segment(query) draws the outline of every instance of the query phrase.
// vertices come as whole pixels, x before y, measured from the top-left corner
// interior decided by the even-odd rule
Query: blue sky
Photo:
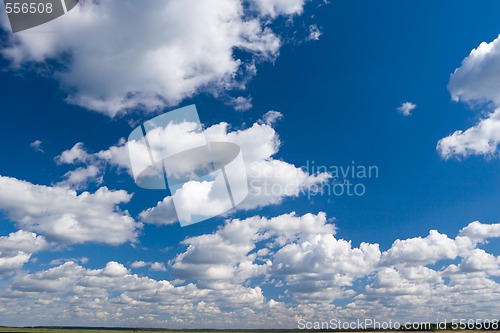
[[[0,273],[1,323],[9,325],[89,325],[176,327],[297,327],[297,320],[365,319],[408,321],[491,318],[498,313],[500,262],[500,209],[499,110],[500,97],[495,88],[500,82],[500,24],[495,14],[500,8],[498,2],[446,1],[265,1],[214,0],[203,6],[172,0],[146,8],[137,4],[120,5],[120,1],[81,5],[53,22],[13,35],[2,11],[0,78],[2,84],[0,190]],[[121,142],[138,124],[164,112],[195,103],[205,128],[241,145],[247,168],[255,163],[269,168],[279,176],[269,181],[292,186],[298,193],[248,198],[240,208],[185,228],[163,216],[169,193],[137,188],[126,164],[127,147]],[[300,167],[313,164],[317,167],[377,166],[378,177],[347,180],[364,185],[364,196],[311,194],[311,185],[331,186],[334,180],[311,169],[300,175]],[[80,168],[95,168],[95,173],[76,183],[64,176]],[[407,116],[397,110],[405,101],[415,106]],[[81,194],[86,191],[93,201],[87,204]],[[282,176],[283,170],[296,172],[296,176]],[[65,160],[64,151],[74,153],[74,158]],[[463,302],[477,296],[477,305]],[[166,145],[183,145],[181,138]],[[273,113],[282,119],[269,121]],[[28,311],[25,302],[35,301]],[[131,17],[138,25],[130,27]]]

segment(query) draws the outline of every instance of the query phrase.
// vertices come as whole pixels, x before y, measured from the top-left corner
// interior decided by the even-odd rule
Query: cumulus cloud
[[[0,316],[5,324],[13,324],[21,318],[26,325],[60,324],[94,324],[120,326],[201,327],[241,328],[241,322],[246,323],[245,327],[296,327],[298,319],[317,320],[364,318],[386,318],[394,321],[411,320],[423,321],[477,315],[488,319],[498,313],[500,258],[478,247],[477,239],[500,237],[496,232],[497,226],[472,222],[454,238],[432,230],[427,236],[395,241],[389,249],[381,251],[378,244],[363,243],[357,246],[337,236],[335,227],[324,213],[299,215],[291,213],[271,218],[257,217],[229,220],[215,232],[187,238],[182,244],[186,247],[172,259],[167,268],[163,263],[139,261],[132,263],[132,268],[149,267],[160,271],[169,270],[175,281],[159,280],[134,274],[121,263],[113,261],[98,269],[89,269],[71,260],[54,267],[36,272],[20,271],[0,286]],[[10,240],[0,238],[0,250],[17,248],[31,251],[39,247],[33,245],[34,234],[9,235]],[[275,287],[271,295],[256,284]],[[56,315],[47,320],[47,311]]]
[[[149,263],[142,261],[136,261],[131,264],[132,269],[133,268],[141,268],[146,267]]]
[[[72,148],[61,153],[60,155],[56,156],[55,161],[59,164],[72,164],[85,162],[89,161],[90,157],[85,148],[83,143],[80,142],[75,144]]]
[[[13,221],[22,229],[39,233],[54,241],[72,244],[87,242],[96,242],[116,245],[136,240],[139,224],[134,221],[127,212],[120,209],[118,205],[129,202],[132,196],[125,191],[114,191],[104,187],[99,188],[95,193],[84,192],[80,194],[72,190],[56,186],[52,187],[33,184],[28,182],[8,177],[0,176],[0,210],[6,212],[8,218]]]
[[[396,240],[388,251],[384,253],[383,262],[388,265],[405,264],[413,265],[416,264],[425,265],[432,264],[443,259],[455,259],[459,254],[459,249],[454,239],[449,239],[447,235],[441,234],[435,230],[432,230],[427,237],[423,238],[419,237],[405,240]]]
[[[7,236],[0,236],[0,274],[4,274],[20,268],[29,261],[33,253],[44,250],[48,247],[48,244],[43,236],[40,236],[34,233],[19,230],[19,231],[11,233]]]
[[[448,87],[454,101],[464,102],[476,107],[486,105],[485,116],[481,116],[477,124],[467,130],[458,130],[438,142],[437,149],[441,156],[446,159],[453,157],[467,157],[472,155],[497,156],[500,140],[500,98],[500,93],[497,88],[500,83],[500,37],[489,43],[483,42],[462,61],[461,67],[457,68],[451,76]],[[489,103],[494,106],[492,112]]]
[[[2,55],[11,61],[14,67],[56,60],[65,65],[57,68],[54,76],[68,93],[67,101],[111,116],[138,108],[151,112],[174,104],[201,91],[207,91],[221,96],[221,91],[243,88],[250,77],[256,74],[255,63],[274,59],[278,54],[281,44],[280,35],[272,31],[268,23],[278,16],[285,15],[290,16],[302,14],[305,0],[250,0],[209,0],[203,1],[187,0],[150,1],[147,6],[136,1],[108,0],[104,1],[85,1],[64,16],[38,27],[12,35],[1,51]],[[239,100],[237,107],[249,108],[248,101]],[[242,51],[243,56],[236,56],[234,50]],[[3,27],[8,25],[3,15]]]
[[[467,157],[473,155],[495,156],[497,154],[500,143],[500,107],[490,114],[485,118],[480,120],[478,124],[464,131],[460,130],[455,131],[454,133],[440,140],[437,145],[437,149],[441,156],[446,159],[453,157]]]
[[[416,109],[417,105],[411,102],[403,102],[401,106],[397,108],[397,111],[401,113],[402,115],[407,116],[411,116],[414,109]]]
[[[490,238],[496,238],[500,237],[500,223],[494,224],[483,224],[478,221],[474,221],[464,228],[460,230],[460,235],[464,236],[470,239],[475,242],[481,243],[485,241]]]

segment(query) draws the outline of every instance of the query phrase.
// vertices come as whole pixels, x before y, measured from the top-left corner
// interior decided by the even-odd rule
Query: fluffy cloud
[[[33,253],[46,249],[48,245],[44,237],[37,235],[33,233],[20,230],[16,232],[11,233],[7,236],[0,236],[0,274],[2,274],[21,268],[30,258]]]
[[[500,275],[500,258],[479,248],[475,240],[484,239],[484,233],[491,232],[488,237],[497,237],[496,226],[474,222],[462,229],[454,239],[433,230],[427,236],[395,241],[389,249],[381,252],[377,244],[362,243],[357,248],[348,241],[336,237],[335,227],[323,213],[302,215],[290,214],[267,218],[257,216],[241,220],[229,220],[215,232],[187,238],[182,244],[187,247],[171,260],[168,269],[162,263],[132,262],[132,268],[147,267],[170,273],[175,280],[158,280],[132,273],[120,263],[111,260],[101,269],[88,269],[71,260],[52,268],[35,272],[19,272],[0,287],[0,317],[5,324],[13,324],[22,317],[24,325],[65,324],[178,327],[202,327],[241,328],[241,322],[246,323],[245,327],[296,327],[298,319],[318,320],[364,318],[381,318],[400,321],[415,320],[422,321],[478,315],[488,319],[499,312],[500,284],[494,280]],[[0,239],[0,249],[37,249],[36,236],[22,232]],[[271,298],[266,291],[269,285],[274,286]],[[56,315],[46,319],[47,311]],[[343,305],[335,305],[340,298]]]
[[[489,43],[483,42],[462,61],[462,66],[456,69],[451,76],[448,88],[454,101],[462,101],[474,106],[491,103],[496,107],[500,106],[500,93],[497,88],[500,83],[500,37]],[[497,155],[500,142],[500,109],[496,108],[492,111],[487,107],[487,115],[482,117],[476,125],[466,130],[458,130],[438,142],[437,149],[441,156],[447,159],[453,157],[466,157],[472,155],[478,155],[493,156]]]
[[[406,264],[413,265],[417,264],[424,265],[433,264],[439,260],[446,259],[454,259],[460,254],[460,249],[455,240],[448,238],[449,237],[434,230],[432,230],[427,237],[423,238],[419,237],[405,240],[396,240],[392,246],[384,255],[382,261],[388,265]]]
[[[8,218],[16,223],[21,229],[39,233],[52,240],[70,244],[88,242],[97,242],[116,245],[131,241],[136,241],[138,224],[126,212],[119,210],[118,205],[129,202],[132,196],[125,191],[112,191],[105,187],[100,188],[94,193],[84,192],[80,194],[72,190],[60,187],[51,187],[34,184],[13,178],[0,176],[0,210],[5,211]]]
[[[480,120],[478,124],[464,131],[458,130],[452,134],[440,140],[437,145],[437,149],[441,156],[447,159],[453,157],[467,157],[471,155],[477,155],[494,156],[497,154],[500,143],[500,107],[485,118]]]
[[[493,101],[495,104],[500,105],[500,93],[496,87],[499,83],[500,67],[500,39],[498,38],[489,43],[483,42],[466,57],[462,62],[462,66],[456,69],[451,76],[448,87],[454,101],[473,102],[486,102]]]
[[[153,111],[178,103],[183,99],[203,90],[219,95],[221,90],[243,88],[248,79],[256,73],[255,62],[275,59],[281,46],[280,36],[271,30],[268,23],[278,16],[302,14],[305,0],[250,0],[208,0],[204,1],[188,0],[151,1],[146,5],[135,1],[107,0],[103,1],[85,1],[65,15],[42,26],[12,35],[0,52],[11,61],[14,67],[35,62],[43,62],[55,59],[64,64],[64,70],[58,69],[55,74],[61,85],[69,94],[67,100],[72,103],[113,116],[118,113],[137,108]],[[244,109],[250,106],[249,101],[237,100],[237,106]],[[6,16],[2,15],[4,29],[8,29]],[[244,52],[244,56],[236,57],[234,49]]]
[[[494,224],[483,224],[478,221],[471,222],[467,227],[460,230],[460,235],[468,238],[475,242],[481,243],[484,242],[489,238],[496,238],[500,237],[500,223]]]

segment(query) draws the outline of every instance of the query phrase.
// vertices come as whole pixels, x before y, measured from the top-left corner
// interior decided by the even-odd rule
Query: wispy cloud
[[[34,150],[42,153],[45,151],[42,148],[42,143],[44,143],[40,140],[35,140],[34,142],[30,143],[30,147],[34,149]]]

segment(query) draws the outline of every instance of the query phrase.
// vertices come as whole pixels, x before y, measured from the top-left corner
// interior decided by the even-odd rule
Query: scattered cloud
[[[309,26],[309,35],[307,39],[311,41],[317,41],[321,38],[320,37],[322,34],[319,28],[314,24],[313,24]]]
[[[255,63],[276,59],[281,45],[280,35],[270,28],[269,22],[282,15],[289,16],[300,15],[303,11],[305,0],[208,0],[201,2],[195,0],[151,1],[147,6],[132,0],[110,0],[105,1],[85,1],[64,16],[40,26],[10,36],[9,40],[1,50],[2,55],[10,60],[14,68],[35,63],[58,61],[64,65],[57,68],[54,76],[68,93],[67,102],[113,116],[139,108],[147,112],[178,104],[181,100],[203,91],[224,97],[224,91],[243,88],[250,77],[256,74]],[[6,26],[6,18],[2,15],[2,26]],[[248,107],[248,103],[238,103],[242,107]],[[234,50],[239,50],[242,55],[236,56]]]
[[[464,131],[460,130],[455,131],[454,133],[438,141],[437,148],[438,151],[443,158],[448,159],[454,157],[467,157],[473,155],[482,155],[491,157],[497,155],[500,142],[500,107],[486,117],[480,120],[478,124]]]
[[[279,120],[283,118],[283,114],[277,111],[271,110],[272,111],[268,111],[263,117],[263,120],[265,124],[266,124],[269,126],[274,126],[275,123]]]
[[[34,142],[30,143],[30,147],[34,149],[34,150],[39,152],[44,153],[44,150],[42,148],[42,143],[44,143],[40,140],[35,140]]]
[[[148,266],[149,263],[142,261],[136,261],[131,264],[132,269],[133,268],[142,268]]]
[[[247,97],[239,96],[239,97],[231,99],[229,104],[236,110],[239,111],[247,111],[251,109],[253,105],[252,104],[252,99],[251,97]]]
[[[437,149],[441,156],[446,159],[454,157],[467,157],[473,155],[483,155],[488,157],[497,156],[500,143],[500,101],[500,93],[497,88],[500,83],[500,37],[489,43],[483,42],[462,61],[461,67],[457,68],[451,76],[448,87],[453,100],[457,102],[464,102],[475,108],[479,107],[485,115],[481,117],[477,124],[467,130],[458,130],[438,142]]]
[[[8,219],[13,220],[20,229],[39,233],[51,240],[63,243],[70,244],[89,242],[95,242],[116,245],[135,241],[137,237],[137,231],[140,226],[126,211],[122,211],[118,206],[123,203],[129,202],[132,196],[125,191],[114,191],[104,187],[99,188],[95,193],[84,192],[80,194],[74,191],[62,187],[37,185],[13,178],[0,176],[0,210],[6,212]]]
[[[131,268],[136,269],[147,267],[149,266],[149,269],[152,271],[159,271],[163,272],[167,271],[167,270],[164,263],[158,262],[150,262],[140,261],[136,261],[131,264]]]
[[[499,83],[500,67],[500,38],[497,38],[489,43],[483,42],[476,48],[472,50],[468,56],[462,62],[461,67],[457,68],[451,76],[448,87],[453,100],[470,103],[479,102],[489,102],[491,101],[497,105],[500,105],[500,93],[496,87]]]
[[[55,160],[58,164],[70,164],[81,163],[89,161],[90,157],[85,148],[83,143],[80,142],[75,144],[71,149],[65,151],[56,157]]]
[[[153,271],[158,271],[165,272],[167,270],[164,264],[160,262],[155,262],[151,264],[150,269]]]
[[[306,0],[252,0],[251,2],[257,8],[261,15],[268,16],[273,18],[282,15],[294,15],[301,14]]]
[[[397,108],[397,111],[401,113],[402,115],[407,116],[411,116],[414,109],[416,109],[417,105],[411,102],[403,102],[401,106]]]

